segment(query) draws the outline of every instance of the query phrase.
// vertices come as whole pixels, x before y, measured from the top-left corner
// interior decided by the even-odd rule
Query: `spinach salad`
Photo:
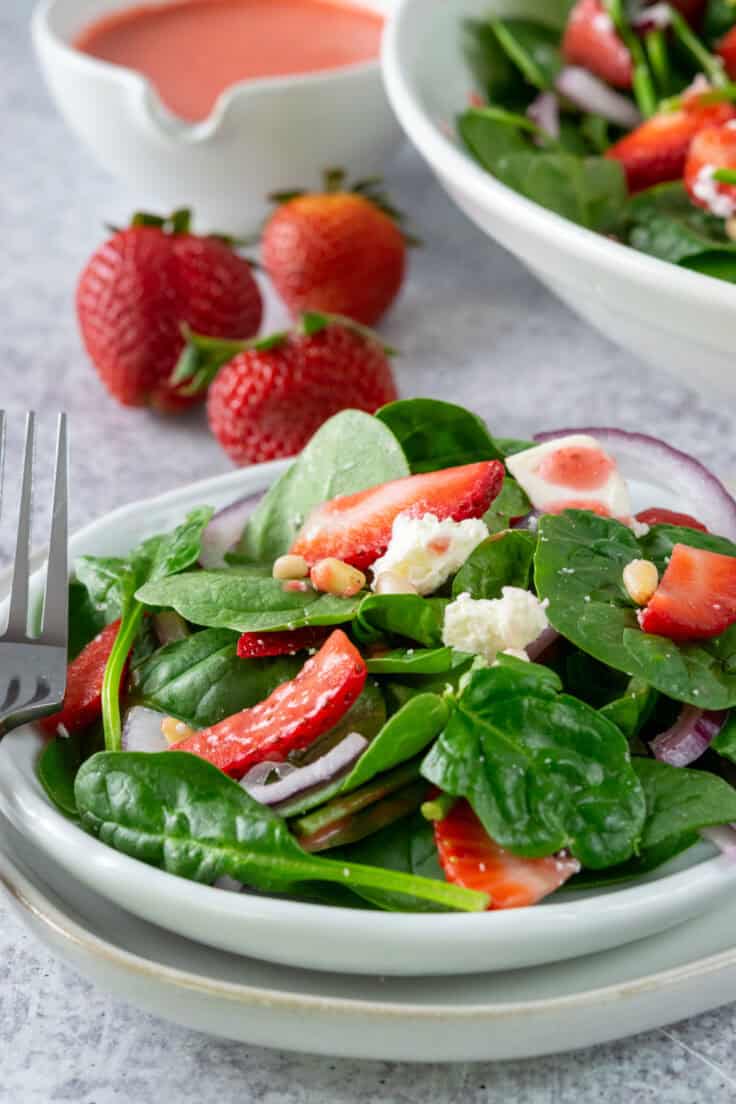
[[[332,417],[254,508],[250,501],[232,545],[232,510],[194,509],[172,532],[152,537],[120,557],[79,557],[70,586],[70,667],[63,710],[42,723],[50,738],[38,761],[39,780],[58,809],[108,846],[174,874],[212,885],[237,885],[333,906],[408,911],[470,911],[533,905],[555,892],[635,880],[694,846],[702,831],[736,821],[736,504],[722,485],[696,461],[653,439],[606,429],[559,432],[532,442],[495,437],[479,417],[453,404],[420,398],[392,403],[373,416],[349,410]],[[699,494],[700,518],[658,507],[634,514],[627,479],[638,472]]]

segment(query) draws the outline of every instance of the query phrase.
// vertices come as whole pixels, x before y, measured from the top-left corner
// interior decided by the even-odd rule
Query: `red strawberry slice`
[[[657,184],[682,178],[689,149],[696,134],[707,126],[719,125],[736,116],[736,109],[729,103],[702,105],[699,97],[691,97],[684,107],[676,111],[660,113],[647,120],[607,150],[605,156],[621,162],[626,175],[629,192],[634,193]]]
[[[670,561],[655,593],[644,610],[638,615],[641,628],[646,632],[665,636],[675,640],[705,639],[719,635],[736,621],[736,558],[680,544],[673,546]]]
[[[684,182],[691,200],[694,204],[722,217],[729,217],[736,212],[736,186],[712,180],[713,171],[717,169],[736,170],[736,124],[728,123],[724,125],[706,127],[697,134],[691,143],[684,172]]]
[[[101,693],[105,669],[121,623],[117,620],[108,626],[86,646],[83,650],[68,666],[66,691],[61,711],[42,719],[41,725],[45,732],[54,733],[61,727],[70,733],[83,728],[95,721],[101,714]]]
[[[732,80],[736,79],[736,25],[721,39],[716,51],[723,61],[728,75]]]
[[[186,751],[206,759],[231,776],[239,779],[253,766],[263,760],[282,760],[291,752],[306,747],[336,724],[362,692],[366,677],[366,666],[360,654],[341,630],[335,630],[316,655],[308,660],[296,678],[282,684],[267,699],[216,724],[193,734],[173,746],[171,750]]]
[[[650,508],[639,512],[636,516],[636,520],[643,524],[651,526],[664,524],[687,528],[708,533],[707,528],[699,521],[690,515],[673,511],[663,508]]]
[[[304,650],[321,647],[330,634],[330,628],[315,626],[308,626],[303,628],[287,631],[257,633],[257,632],[243,633],[238,642],[237,653],[240,658],[246,659],[270,657],[284,655],[293,655]]]
[[[518,908],[533,905],[557,889],[581,868],[579,862],[565,853],[537,859],[521,858],[512,854],[493,841],[467,802],[461,799],[453,807],[448,815],[434,825],[435,839],[440,861],[448,881],[454,884],[488,894],[491,900],[490,909]]]
[[[601,0],[578,0],[570,13],[562,44],[564,57],[569,64],[582,66],[615,87],[627,89],[632,87],[633,66],[630,52],[618,34]]]
[[[417,518],[429,512],[440,519],[462,520],[481,517],[500,491],[504,476],[504,465],[498,461],[487,461],[403,478],[351,495],[335,498],[316,508],[307,520],[290,551],[304,557],[310,564],[327,557],[336,557],[362,570],[366,569],[385,552],[390,540],[394,520],[401,512]]]

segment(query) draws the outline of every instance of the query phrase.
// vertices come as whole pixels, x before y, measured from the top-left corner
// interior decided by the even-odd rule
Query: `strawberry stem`
[[[332,167],[325,170],[323,175],[324,189],[327,194],[334,194],[344,190],[346,175],[345,171],[341,168]]]
[[[441,793],[435,798],[425,802],[421,805],[420,810],[423,816],[427,821],[436,822],[443,820],[450,812],[458,800],[455,796],[445,793]]]
[[[196,333],[183,324],[181,330],[186,342],[178,361],[170,378],[171,385],[176,387],[182,395],[189,396],[206,391],[222,367],[240,353],[250,349],[265,351],[276,348],[285,341],[288,335],[286,332],[278,332],[257,340],[228,340]]]
[[[719,183],[736,186],[736,169],[722,168],[716,170],[713,174],[713,180]]]

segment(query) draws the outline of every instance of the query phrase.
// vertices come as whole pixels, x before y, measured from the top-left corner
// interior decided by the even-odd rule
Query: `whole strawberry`
[[[168,219],[136,214],[129,227],[115,232],[91,257],[81,275],[76,298],[78,320],[85,347],[105,386],[123,405],[148,405],[163,411],[176,411],[191,405],[199,396],[185,395],[170,380],[183,347],[182,324],[186,324],[198,332],[222,338],[245,339],[257,333],[262,315],[262,299],[248,262],[237,255],[225,239],[190,233],[190,212],[181,210]]]
[[[343,189],[343,173],[327,173],[326,190],[320,194],[291,193],[273,197],[281,203],[265,225],[262,241],[262,261],[277,291],[294,317],[306,311],[319,311],[346,316],[366,325],[373,325],[393,302],[401,287],[405,275],[407,241],[400,227],[401,216],[393,210],[371,180],[364,182],[351,191]]]
[[[175,375],[175,382],[189,391],[209,387],[207,406],[210,429],[234,462],[243,465],[293,455],[300,451],[324,421],[342,409],[350,407],[372,412],[398,396],[386,350],[371,332],[345,320],[313,313],[305,315],[294,329],[254,343],[217,342],[192,334]]]

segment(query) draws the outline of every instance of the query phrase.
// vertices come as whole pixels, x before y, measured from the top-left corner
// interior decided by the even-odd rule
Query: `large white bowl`
[[[567,6],[564,0],[396,0],[384,37],[383,64],[387,93],[403,127],[459,207],[485,232],[521,259],[555,294],[607,336],[654,365],[672,371],[693,386],[735,396],[734,338],[736,334],[736,287],[647,256],[576,225],[522,197],[493,178],[465,153],[453,136],[455,115],[467,105],[472,79],[462,54],[460,32],[462,19],[490,14],[535,16],[548,22],[561,23]],[[576,363],[571,349],[571,370],[584,378],[585,366]]]
[[[78,33],[91,19],[132,5],[130,0],[40,0],[32,21],[33,40],[48,87],[68,125],[110,172],[128,182],[148,201],[150,196],[169,210],[182,206],[193,206],[200,226],[237,234],[257,228],[268,210],[266,196],[272,192],[297,187],[317,187],[326,167],[343,166],[354,179],[380,174],[387,159],[403,140],[384,92],[378,60],[318,73],[235,83],[220,96],[209,118],[191,125],[166,109],[149,81],[133,70],[93,58],[70,45]],[[386,0],[361,0],[363,6],[383,11]],[[147,0],[158,5],[167,0]]]
[[[51,806],[36,777],[36,761],[45,742],[39,730],[30,726],[11,733],[0,743],[0,811],[57,865],[122,908],[171,931],[220,949],[305,968],[375,975],[447,975],[517,968],[569,959],[627,943],[659,932],[735,898],[736,864],[704,843],[639,882],[594,893],[560,893],[539,907],[476,914],[397,914],[327,907],[245,893],[239,895],[181,879],[115,851],[85,833]],[[223,475],[116,511],[76,534],[70,543],[70,554],[121,555],[144,538],[175,526],[192,506],[208,504],[219,508],[238,497],[263,492],[287,465],[280,461]],[[672,498],[650,484],[630,484],[636,510],[653,503],[673,507]],[[695,504],[685,501],[679,508],[695,511]],[[42,580],[34,577],[34,594]]]

